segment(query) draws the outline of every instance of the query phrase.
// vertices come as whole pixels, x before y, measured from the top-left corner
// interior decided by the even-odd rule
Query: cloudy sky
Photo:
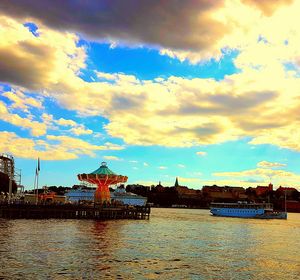
[[[77,183],[76,174],[93,172],[102,161],[107,161],[111,170],[129,177],[129,183],[139,183],[172,185],[178,175],[180,184],[199,189],[205,184],[227,184],[247,187],[272,182],[276,185],[300,186],[300,26],[299,22],[300,0],[282,0],[273,1],[265,0],[172,0],[168,1],[128,0],[64,0],[0,0],[0,152],[12,154],[16,160],[16,167],[22,170],[22,184],[32,189],[37,157],[41,159],[40,185],[72,185]]]

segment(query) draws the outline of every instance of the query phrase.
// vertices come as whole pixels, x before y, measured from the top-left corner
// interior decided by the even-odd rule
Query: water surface
[[[83,220],[8,220],[0,219],[0,278],[9,279],[300,279],[300,214],[289,213],[288,220],[262,220],[214,217],[210,215],[208,210],[153,208],[150,220],[120,220],[103,222]]]

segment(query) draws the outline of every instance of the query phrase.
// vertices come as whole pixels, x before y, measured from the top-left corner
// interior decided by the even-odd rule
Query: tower
[[[176,178],[174,187],[175,185],[176,188],[179,187],[178,178],[177,176]]]

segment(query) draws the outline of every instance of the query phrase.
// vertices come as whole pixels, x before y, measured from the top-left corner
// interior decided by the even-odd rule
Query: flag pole
[[[40,159],[38,158],[37,166],[36,171],[36,204],[38,204],[38,187],[39,179],[40,163]]]
[[[36,204],[38,204],[38,182],[39,174],[37,170],[36,183]]]
[[[37,170],[35,170],[34,184],[34,195],[36,195],[36,184],[37,174]]]

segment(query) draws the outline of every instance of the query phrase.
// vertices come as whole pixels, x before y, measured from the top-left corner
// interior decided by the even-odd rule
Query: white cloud
[[[166,170],[168,168],[165,166],[159,166],[158,168],[162,170]]]
[[[284,164],[276,162],[261,161],[261,163],[260,161],[257,165],[257,167],[266,168],[283,167],[287,165],[285,164]]]
[[[122,160],[122,159],[116,156],[103,156],[104,159],[112,161],[118,161]]]

